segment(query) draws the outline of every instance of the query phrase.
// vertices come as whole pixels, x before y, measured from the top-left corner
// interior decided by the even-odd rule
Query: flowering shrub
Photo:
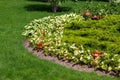
[[[32,21],[32,22],[25,26],[25,31],[21,34],[27,37],[26,38],[30,41],[34,48],[38,50],[43,49],[45,51],[45,55],[52,55],[56,56],[61,59],[71,61],[75,63],[84,64],[94,66],[97,68],[100,68],[104,70],[111,71],[111,70],[114,71],[119,74],[120,68],[120,55],[118,54],[113,54],[102,52],[97,50],[94,52],[90,51],[92,50],[86,49],[82,46],[84,45],[80,45],[73,43],[73,44],[62,41],[63,36],[64,32],[64,29],[65,25],[72,21],[79,21],[79,22],[84,20],[85,19],[81,16],[76,14],[70,13],[72,14],[67,14],[59,16],[54,16],[44,17],[44,18]]]
[[[97,20],[98,20],[104,17],[105,16],[107,15],[105,14],[104,14],[102,9],[97,13],[93,13],[88,10],[86,10],[86,11],[81,13],[85,19],[86,20],[90,19]]]

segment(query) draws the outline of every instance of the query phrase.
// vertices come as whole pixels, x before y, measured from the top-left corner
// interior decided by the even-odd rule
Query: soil
[[[108,72],[103,70],[92,68],[94,67],[90,67],[86,65],[75,64],[71,62],[67,61],[60,60],[58,57],[54,56],[46,55],[48,56],[45,55],[43,50],[39,50],[39,51],[34,49],[33,47],[28,40],[25,40],[24,44],[25,46],[25,48],[27,48],[29,52],[30,52],[37,56],[41,59],[43,59],[55,62],[55,63],[59,64],[68,68],[71,68],[75,70],[89,72],[95,72],[99,75],[109,75],[116,76],[116,73],[112,71]]]

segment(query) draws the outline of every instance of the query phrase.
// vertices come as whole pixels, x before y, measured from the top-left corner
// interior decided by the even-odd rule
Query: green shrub
[[[111,51],[116,54],[117,52],[118,54],[120,50],[118,48],[115,49],[118,49],[119,50],[115,50],[113,47],[114,50],[112,51],[110,47],[112,47],[113,43],[115,48],[115,45],[117,47],[119,47],[120,43],[119,44],[120,39],[119,34],[120,34],[119,32],[120,16],[118,15],[114,15],[110,16],[112,15],[108,16],[110,15],[107,16],[104,18],[100,20],[95,20],[79,21],[72,21],[67,24],[65,29],[67,30],[64,30],[64,39],[63,37],[64,41],[66,41],[72,43],[74,42],[83,44],[86,48],[87,47],[91,48],[96,49],[94,48],[98,49],[97,46],[99,46],[99,49],[102,50],[106,51],[107,52]],[[68,36],[69,38],[67,41]],[[75,38],[76,40],[73,39]],[[108,50],[109,49],[111,50]]]

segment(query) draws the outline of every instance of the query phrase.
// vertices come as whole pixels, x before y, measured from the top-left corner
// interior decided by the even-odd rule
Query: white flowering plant
[[[82,64],[94,66],[94,67],[109,71],[114,71],[118,74],[120,74],[120,55],[118,54],[113,54],[102,52],[101,52],[97,50],[94,52],[90,51],[92,50],[86,49],[83,46],[83,45],[72,44],[63,42],[62,40],[64,32],[64,28],[66,24],[70,22],[75,20],[79,21],[86,20],[83,17],[74,13],[70,13],[72,14],[66,14],[58,16],[51,16],[45,17],[41,19],[36,19],[31,22],[25,26],[25,31],[21,34],[25,36],[27,40],[31,43],[34,48],[38,50],[42,50],[41,49],[45,51],[45,55],[49,55],[56,56],[61,59],[64,60],[73,61],[71,62]]]

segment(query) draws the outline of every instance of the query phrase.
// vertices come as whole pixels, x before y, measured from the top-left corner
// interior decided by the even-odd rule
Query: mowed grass
[[[42,3],[43,2],[39,2],[24,0],[0,0],[0,80],[119,80],[119,78],[117,78],[110,76],[100,76],[93,72],[91,73],[81,72],[66,68],[53,62],[48,61],[40,59],[34,55],[27,51],[28,50],[24,48],[24,40],[25,38],[20,34],[23,32],[24,28],[25,25],[31,21],[31,20],[40,18],[51,15],[57,15],[65,13],[68,13],[66,12],[60,12],[56,14],[53,13],[48,11],[35,10],[35,8],[28,10],[29,6],[32,5],[41,5]],[[72,2],[68,2],[71,3],[72,5]]]

